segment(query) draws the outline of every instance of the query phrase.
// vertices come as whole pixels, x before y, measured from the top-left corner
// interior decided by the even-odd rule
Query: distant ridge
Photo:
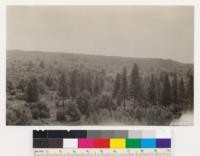
[[[169,59],[149,58],[140,58],[128,57],[112,56],[98,55],[80,54],[74,53],[52,52],[31,51],[17,50],[8,50],[7,53],[7,62],[8,64],[14,60],[19,60],[22,62],[33,61],[37,59],[51,64],[55,61],[69,66],[72,64],[77,64],[81,65],[81,64],[86,66],[91,67],[93,66],[108,70],[113,73],[117,72],[121,72],[122,68],[126,67],[129,73],[133,66],[135,63],[139,66],[141,73],[146,74],[148,75],[153,73],[158,74],[162,72],[176,73],[181,76],[185,76],[188,72],[193,72],[193,64],[185,63],[183,63]]]

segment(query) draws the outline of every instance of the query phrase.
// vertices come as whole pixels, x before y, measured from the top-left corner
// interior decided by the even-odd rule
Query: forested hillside
[[[193,110],[193,64],[185,64],[171,60],[144,58],[130,58],[110,56],[100,56],[81,54],[72,54],[68,53],[29,51],[14,50],[12,51],[7,51],[7,75],[6,79],[7,101],[7,124],[10,125],[109,125],[118,125],[122,124],[127,125],[169,125],[172,120],[179,118],[184,111],[189,110]]]

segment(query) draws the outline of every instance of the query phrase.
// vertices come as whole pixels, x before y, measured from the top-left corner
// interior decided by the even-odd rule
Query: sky
[[[194,39],[194,11],[192,6],[7,6],[7,49],[37,50],[42,51],[91,54],[98,55],[104,55],[145,58],[157,58],[170,59],[181,62],[188,63],[193,63]]]

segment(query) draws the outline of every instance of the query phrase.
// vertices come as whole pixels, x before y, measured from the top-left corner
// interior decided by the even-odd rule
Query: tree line
[[[126,100],[131,100],[133,104],[137,101],[147,106],[159,105],[165,107],[169,107],[173,105],[178,109],[182,110],[185,109],[192,108],[193,106],[193,75],[188,75],[188,80],[184,80],[183,77],[179,78],[178,77],[176,73],[173,73],[171,77],[167,72],[163,72],[158,76],[151,74],[151,76],[147,77],[141,77],[139,69],[139,68],[136,63],[133,67],[129,77],[129,79],[127,75],[126,68],[123,68],[123,69],[122,73],[117,73],[115,80],[113,92],[112,96],[115,98],[122,98],[125,105]]]

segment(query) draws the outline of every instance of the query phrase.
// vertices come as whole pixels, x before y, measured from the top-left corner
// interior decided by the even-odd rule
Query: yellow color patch
[[[125,141],[126,143],[125,139],[110,139],[110,148],[125,148]]]

